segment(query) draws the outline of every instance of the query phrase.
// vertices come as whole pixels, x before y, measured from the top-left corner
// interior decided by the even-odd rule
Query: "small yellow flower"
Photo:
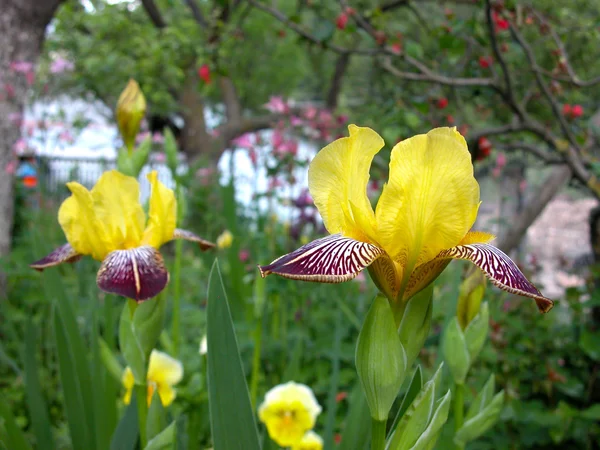
[[[139,131],[141,121],[145,115],[146,109],[146,100],[136,80],[130,79],[126,87],[122,92],[118,100],[116,111],[116,116],[118,127],[127,150],[132,151],[136,137]]]
[[[266,393],[264,401],[258,409],[259,419],[266,425],[270,438],[283,447],[288,447],[296,444],[301,441],[306,432],[313,428],[317,417],[322,410],[309,386],[293,382],[289,382],[275,387]]]
[[[226,249],[230,247],[231,247],[234,238],[232,234],[229,230],[225,230],[225,231],[221,233],[217,239],[217,247],[220,249]]]
[[[384,145],[383,140],[373,129],[349,125],[349,137],[340,138],[323,148],[310,163],[308,174],[309,191],[330,235],[312,242],[259,268],[263,277],[272,273],[289,278],[308,281],[335,283],[350,280],[367,267],[375,284],[394,304],[407,301],[434,281],[453,258],[472,261],[497,286],[511,293],[533,298],[541,312],[548,312],[554,303],[528,281],[513,261],[499,249],[488,243],[495,238],[491,234],[472,230],[480,204],[479,186],[473,174],[473,167],[465,138],[454,128],[437,128],[397,143],[391,151],[389,176],[374,211],[367,195],[369,168],[374,157]]]
[[[147,403],[150,404],[155,391],[157,392],[164,407],[169,406],[174,400],[176,396],[176,392],[173,386],[180,382],[183,376],[183,367],[181,362],[162,352],[153,350],[150,356],[148,373],[147,374]],[[122,382],[126,390],[124,397],[124,403],[128,405],[131,401],[132,393],[135,382],[133,373],[128,366],[123,373]]]
[[[313,431],[308,431],[297,444],[292,445],[291,450],[323,450],[323,441],[321,437]]]
[[[103,290],[140,301],[153,297],[166,287],[169,276],[158,248],[172,239],[185,239],[198,243],[202,251],[215,245],[188,231],[176,228],[177,204],[174,192],[159,181],[156,170],[148,174],[151,190],[148,218],[139,202],[140,190],[138,180],[114,170],[103,173],[91,192],[77,182],[66,183],[73,195],[63,202],[58,213],[58,220],[69,242],[30,266],[39,271],[66,262],[74,262],[84,255],[90,255],[102,263],[97,276],[97,284]]]

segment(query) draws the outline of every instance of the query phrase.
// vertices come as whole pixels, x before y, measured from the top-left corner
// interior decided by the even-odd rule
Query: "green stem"
[[[453,404],[455,427],[455,432],[457,432],[462,426],[464,422],[464,385],[460,384],[455,384],[455,390],[453,398]],[[456,449],[462,449],[463,446],[456,445]]]
[[[261,354],[262,332],[262,321],[260,317],[256,321],[256,327],[254,331],[254,347],[252,367],[251,381],[250,386],[250,394],[251,402],[254,409],[256,404],[258,389],[258,384],[260,373],[260,358]]]
[[[181,278],[182,252],[182,247],[183,243],[181,239],[175,241],[175,260],[173,274],[174,296],[173,301],[172,334],[173,350],[175,358],[179,356],[180,341],[181,305]],[[178,204],[177,216],[178,214],[177,223],[180,227],[181,226],[183,206]],[[178,180],[176,183],[176,197],[178,201],[181,198],[180,193],[181,188]]]
[[[138,418],[140,441],[140,448],[144,449],[147,444],[147,438],[146,427],[148,410],[147,399],[147,385],[146,384],[142,385],[135,385],[137,407],[138,411]]]
[[[380,421],[372,418],[372,425],[371,446],[371,450],[385,450],[386,425],[386,420]]]

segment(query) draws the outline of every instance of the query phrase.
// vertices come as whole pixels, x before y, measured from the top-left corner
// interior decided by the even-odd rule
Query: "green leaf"
[[[467,413],[465,420],[467,421],[481,411],[491,402],[494,395],[495,387],[495,374],[492,373],[486,383],[482,389],[477,395],[471,404]]]
[[[391,436],[388,450],[405,450],[411,448],[426,429],[433,416],[435,404],[435,393],[440,383],[443,364],[441,364],[431,380],[427,382],[405,413]]]
[[[47,449],[50,450],[55,448],[54,442],[47,410],[47,405],[42,393],[38,375],[38,369],[36,357],[36,332],[31,320],[28,319],[23,358],[24,362],[25,388],[26,401],[31,418],[33,430],[36,437],[37,448],[41,450]]]
[[[374,300],[369,310],[359,335],[356,350],[356,366],[359,378],[362,384],[371,413],[371,417],[379,421],[387,420],[391,407],[397,396],[406,374],[407,356],[398,335],[393,313],[390,307],[388,299],[382,295],[378,295]]]
[[[581,411],[580,415],[584,418],[589,420],[600,421],[600,403],[596,403],[590,407],[582,411]]]
[[[456,384],[464,384],[470,365],[470,357],[463,332],[460,327],[457,316],[455,316],[449,323],[445,331],[442,347],[445,362],[448,366]]]
[[[486,407],[464,423],[462,427],[455,433],[454,442],[458,445],[463,446],[481,436],[493,426],[497,421],[502,410],[504,401],[504,391],[500,391],[491,401]]]
[[[163,133],[164,135],[164,149],[166,157],[166,162],[174,179],[177,175],[178,163],[178,151],[177,144],[175,138],[173,134],[169,128],[165,128]]]
[[[232,319],[217,260],[214,261],[209,277],[207,316],[207,372],[211,429],[214,448],[221,450],[260,450],[259,440],[253,411],[251,405],[245,377],[240,357]],[[235,424],[235,432],[232,432],[232,424]]]
[[[131,176],[138,178],[141,171],[148,161],[149,154],[152,148],[152,141],[150,136],[147,136],[134,150],[130,156],[130,165],[133,172]]]
[[[0,418],[3,419],[6,435],[1,439],[7,444],[7,448],[11,450],[31,450],[32,448],[26,439],[24,434],[17,424],[7,402],[5,401],[0,401]]]
[[[119,324],[119,340],[122,353],[128,365],[131,369],[137,384],[144,384],[146,379],[147,365],[150,353],[154,348],[163,329],[164,321],[166,300],[164,295],[161,295],[156,298],[145,301],[136,306],[132,314],[131,300],[124,305]]]
[[[398,410],[395,420],[390,428],[390,432],[396,429],[398,423],[408,408],[412,403],[415,398],[421,390],[423,386],[422,373],[420,364],[416,369],[414,373],[406,393]]]
[[[441,431],[441,429],[447,420],[451,402],[451,392],[449,389],[445,396],[436,403],[437,407],[429,424],[426,429],[421,435],[411,450],[425,450],[433,447]]]
[[[580,338],[579,343],[580,348],[592,359],[596,361],[600,361],[600,347],[597,342],[600,342],[600,331],[593,332],[587,329],[582,331]]]
[[[172,422],[169,426],[148,442],[144,450],[169,450],[174,448],[176,437],[176,429],[175,422]]]
[[[95,422],[89,366],[86,360],[87,352],[83,347],[83,339],[77,328],[76,322],[69,302],[62,300],[54,302],[54,331],[59,367],[59,372],[64,395],[66,412],[73,448],[95,449],[95,443],[92,437]]]
[[[122,378],[124,369],[115,356],[103,338],[98,337],[98,344],[100,352],[100,356],[104,365],[108,372],[117,382],[121,383]]]
[[[488,334],[489,324],[489,310],[488,303],[486,302],[481,305],[479,312],[468,325],[464,332],[465,339],[470,358],[470,364],[472,364],[476,359],[484,345]]]
[[[155,389],[148,412],[146,426],[147,434],[147,438],[149,441],[163,431],[167,423],[166,414],[158,393]]]
[[[350,406],[346,417],[346,421],[340,445],[337,450],[359,450],[364,449],[368,446],[370,439],[371,426],[370,421],[365,419],[369,413],[368,405],[360,383],[356,383],[349,400]]]
[[[127,407],[123,416],[119,422],[111,440],[110,450],[136,450],[139,433],[136,395],[134,391],[130,403]]]
[[[398,329],[398,333],[401,342],[406,352],[407,358],[406,368],[409,369],[413,364],[420,352],[429,334],[431,324],[433,305],[432,307],[433,287],[433,283],[406,302],[401,321]]]

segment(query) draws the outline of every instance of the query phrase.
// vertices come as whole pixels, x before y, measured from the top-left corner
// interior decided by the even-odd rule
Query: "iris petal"
[[[425,264],[422,270],[427,271],[435,270],[438,265],[442,263],[446,264],[452,259],[461,259],[470,261],[480,268],[491,282],[498,287],[510,293],[534,299],[540,311],[546,313],[553,307],[553,301],[543,296],[540,292],[525,276],[511,259],[499,249],[489,244],[478,243],[461,245],[443,251],[433,260]]]
[[[177,215],[177,204],[174,193],[158,180],[156,171],[152,171],[147,177],[151,184],[151,191],[148,224],[143,234],[142,245],[150,245],[157,249],[165,243],[173,239],[176,225]]]
[[[134,299],[139,302],[153,297],[162,291],[168,282],[169,276],[162,257],[156,249],[150,246],[144,246],[126,250],[115,250],[108,255],[103,262],[97,274],[97,283],[99,288],[107,292]]]
[[[190,231],[182,229],[175,229],[174,232],[173,239],[182,239],[194,242],[198,244],[201,250],[206,250],[215,247],[215,244],[209,241],[205,240],[194,233]]]
[[[55,266],[64,263],[72,263],[77,261],[82,256],[68,243],[60,247],[59,247],[43,258],[31,264],[30,267],[41,271],[46,268]]]
[[[318,153],[310,164],[308,177],[309,181],[309,189],[326,227],[331,234],[341,233],[359,240],[366,240],[375,235],[374,213],[366,193],[370,167],[373,157],[384,145],[383,139],[374,131],[369,128],[351,125],[348,127],[350,136],[341,138],[326,146]]]
[[[389,181],[385,186],[376,208],[376,217],[379,234],[379,243],[393,259],[412,271],[416,267],[434,258],[440,251],[458,245],[474,223],[479,205],[479,186],[473,175],[473,168],[465,139],[453,128],[437,128],[424,135],[419,135],[398,143],[392,150]]]
[[[181,362],[165,353],[156,350],[152,350],[150,357],[148,375],[148,379],[153,381],[160,385],[163,384],[173,385],[179,383],[183,377],[183,366]]]
[[[361,271],[375,260],[384,254],[383,250],[374,245],[345,237],[340,234],[325,237],[311,242],[291,253],[277,259],[268,265],[259,267],[262,276],[264,277],[272,273],[288,278],[301,280],[331,283],[339,283],[352,279]]]

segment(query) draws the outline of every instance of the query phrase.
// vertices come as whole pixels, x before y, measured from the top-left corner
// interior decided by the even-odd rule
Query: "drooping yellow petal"
[[[181,362],[165,353],[153,349],[150,356],[148,374],[148,380],[160,385],[174,385],[180,382],[183,377],[183,367]]]
[[[140,202],[139,182],[134,178],[114,170],[103,173],[91,192],[94,202],[94,208],[96,216],[103,224],[110,242],[111,250],[135,248],[140,245],[145,222],[145,215]]]
[[[465,139],[453,128],[437,128],[424,135],[419,135],[398,143],[392,150],[389,182],[384,188],[376,209],[376,217],[380,243],[390,256],[404,266],[409,271],[403,275],[405,280],[413,268],[436,257],[439,252],[457,245],[475,222],[479,205],[479,186],[473,175],[473,168]]]
[[[82,255],[90,255],[95,259],[100,261],[111,251],[110,244],[104,225],[96,216],[92,194],[81,184],[75,182],[71,182],[66,184],[73,194],[63,202],[58,213],[58,220],[63,230],[68,241],[76,252]]]
[[[310,164],[308,176],[310,193],[328,231],[332,234],[341,233],[345,236],[359,240],[373,242],[376,236],[374,214],[366,193],[370,167],[373,157],[384,145],[384,141],[376,132],[369,128],[349,125],[349,137],[341,138],[326,146],[318,153]]]
[[[175,389],[171,386],[167,384],[158,384],[157,389],[158,395],[159,393],[160,400],[163,406],[169,406],[173,402],[176,397],[176,393]]]
[[[158,180],[157,171],[152,171],[147,177],[151,184],[151,190],[149,214],[149,220],[146,228],[143,234],[142,245],[150,245],[156,248],[173,239],[176,225],[177,215],[177,204],[174,193]]]

